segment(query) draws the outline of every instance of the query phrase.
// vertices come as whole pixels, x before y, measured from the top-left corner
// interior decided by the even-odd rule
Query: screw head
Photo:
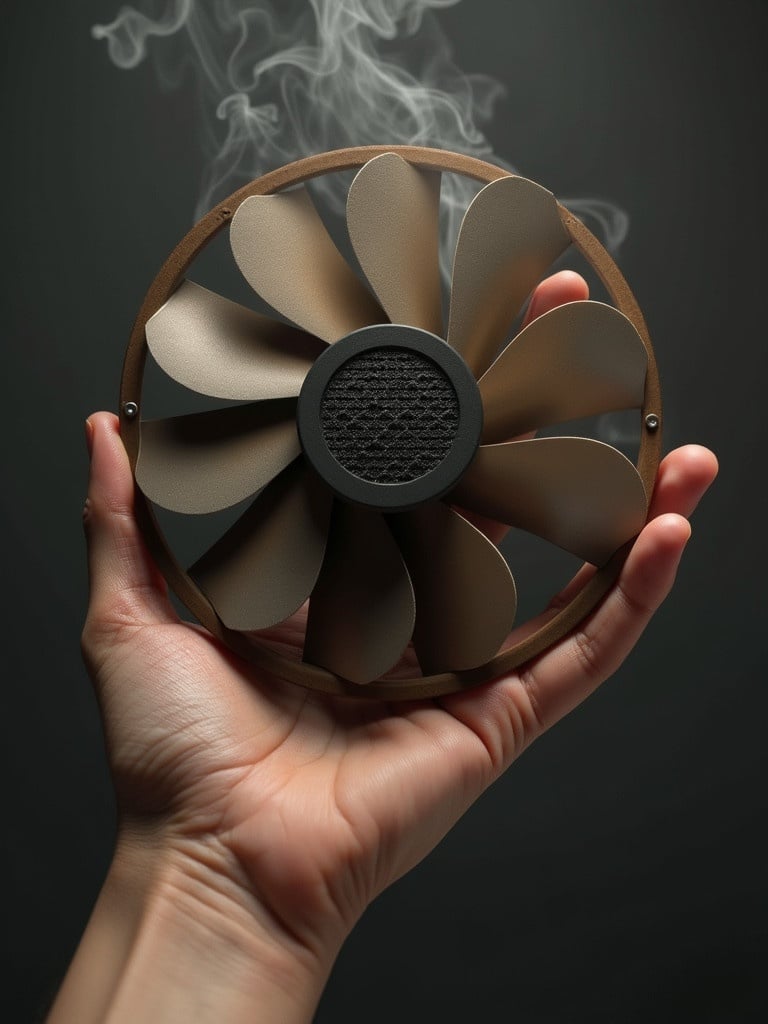
[[[130,401],[124,403],[122,409],[124,416],[128,419],[134,419],[138,414],[138,407],[137,403]]]
[[[659,416],[654,413],[649,413],[645,418],[645,427],[651,432],[655,432],[659,428],[660,422]]]

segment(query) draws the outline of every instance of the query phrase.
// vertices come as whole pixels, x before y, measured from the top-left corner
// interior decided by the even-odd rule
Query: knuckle
[[[83,661],[92,676],[98,675],[103,659],[103,651],[109,647],[109,637],[95,616],[89,613],[86,618],[80,636],[80,648]]]
[[[81,635],[81,644],[88,649],[92,649],[106,642],[112,643],[125,634],[147,623],[142,600],[142,594],[134,587],[127,587],[115,592],[111,592],[91,601]]]
[[[91,495],[86,496],[82,513],[83,523],[87,528],[97,522],[112,522],[117,528],[132,527],[134,520],[133,502],[117,495]]]
[[[528,726],[526,740],[526,746],[538,735],[542,734],[547,730],[547,725],[541,704],[540,695],[540,684],[533,666],[523,667],[519,674],[522,690],[525,697],[529,713],[528,717]]]
[[[634,618],[647,619],[653,614],[654,609],[650,604],[631,592],[620,579],[617,584],[616,591],[621,602],[626,611]]]
[[[87,614],[81,633],[80,641],[82,653],[87,658],[92,658],[99,649],[112,641],[115,630],[114,622],[100,614],[98,609],[92,607]]]
[[[581,667],[586,677],[591,680],[599,679],[603,673],[603,661],[600,641],[596,633],[581,629],[577,629],[574,634],[574,648]]]

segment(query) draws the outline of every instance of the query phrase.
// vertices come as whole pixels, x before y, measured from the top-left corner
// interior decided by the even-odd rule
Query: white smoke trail
[[[114,63],[120,68],[127,69],[137,66],[146,56],[146,39],[152,36],[172,36],[182,28],[191,14],[194,0],[175,0],[172,8],[163,18],[153,19],[129,7],[123,7],[115,21],[108,25],[96,25],[92,27],[92,34],[95,39],[107,39],[109,54]]]
[[[452,60],[450,43],[432,11],[456,5],[461,0],[209,0],[169,0],[164,13],[154,18],[125,5],[111,24],[93,26],[93,37],[106,40],[112,61],[122,69],[137,67],[151,49],[162,82],[173,87],[191,56],[203,86],[206,128],[212,145],[196,211],[198,217],[241,184],[293,159],[346,146],[372,144],[426,145],[462,152],[516,170],[496,153],[479,125],[488,122],[504,86],[488,76],[464,74]],[[460,220],[477,186],[455,175],[444,175],[442,194],[443,216],[442,269],[448,277]],[[609,249],[615,250],[626,235],[628,220],[623,211],[603,199],[565,199],[564,204],[595,228]],[[342,214],[348,184],[341,175],[328,175],[316,181],[329,208]],[[154,37],[175,37],[172,49],[167,42],[147,42]],[[215,118],[224,123],[221,132],[215,132]]]

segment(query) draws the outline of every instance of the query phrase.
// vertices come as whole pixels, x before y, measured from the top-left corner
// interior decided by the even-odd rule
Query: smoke
[[[153,19],[129,7],[123,7],[115,21],[108,25],[96,25],[91,28],[94,39],[107,39],[109,56],[117,66],[124,69],[136,67],[146,56],[146,40],[152,36],[164,37],[173,35],[183,28],[190,16],[194,5],[194,0],[175,0],[170,11],[163,18]]]
[[[209,152],[196,211],[197,218],[240,185],[282,164],[315,153],[351,145],[394,144],[433,146],[477,156],[514,171],[515,167],[497,154],[480,126],[490,123],[496,101],[504,94],[503,85],[488,76],[464,73],[452,60],[450,44],[434,12],[457,4],[461,0],[207,0],[172,0],[154,17],[125,5],[111,24],[93,26],[93,37],[106,40],[111,60],[121,69],[135,68],[150,54],[164,86],[177,87],[190,63],[199,78],[204,106],[203,117]],[[448,278],[460,220],[478,185],[457,175],[443,175],[441,268]],[[615,205],[599,199],[566,199],[562,202],[597,231],[609,249],[616,250],[626,234],[629,219]],[[326,175],[316,182],[329,209],[343,214],[348,182],[340,175]]]

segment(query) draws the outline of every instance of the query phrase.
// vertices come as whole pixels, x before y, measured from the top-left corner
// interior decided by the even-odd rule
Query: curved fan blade
[[[304,660],[324,667],[353,682],[366,683],[378,677],[391,668],[403,652],[413,632],[415,609],[413,590],[403,559],[382,515],[336,501],[324,563],[317,583],[311,595],[304,650]]]
[[[454,264],[448,335],[448,342],[462,355],[477,377],[486,370],[498,351],[514,319],[527,297],[552,263],[570,245],[570,237],[561,222],[556,202],[551,193],[526,179],[510,175],[484,187],[469,206],[460,229]]]
[[[495,443],[546,425],[615,410],[642,406],[647,366],[647,353],[641,338],[627,317],[611,306],[593,301],[575,301],[556,308],[532,321],[506,348],[479,382],[484,412],[483,443]]]
[[[265,489],[228,532],[207,551],[189,571],[213,606],[218,616],[227,627],[239,630],[254,630],[278,624],[299,608],[313,588],[322,564],[332,500],[330,493],[306,468],[302,459],[290,466]]]
[[[510,631],[516,611],[516,593],[514,581],[505,561],[493,544],[464,518],[441,502],[433,502],[391,517],[390,524],[403,553],[413,584],[417,607],[414,645],[423,673],[470,669],[484,663],[494,656]]]
[[[560,437],[519,441],[480,447],[472,463],[449,499],[491,518],[536,534],[595,565],[601,565],[623,544],[635,536],[643,527],[647,512],[647,499],[641,478],[630,461],[612,446],[591,439]]]
[[[419,327],[441,336],[443,328],[439,259],[439,224],[440,174],[415,168],[396,154],[390,153],[373,158],[358,172],[349,191],[347,205],[347,222],[351,241],[363,271],[387,314],[393,322]]]
[[[189,281],[184,281],[170,298],[146,323],[147,345],[160,367],[177,382],[199,393],[223,399],[250,400],[280,398],[298,395],[309,368],[325,347],[319,340],[295,328],[263,316]]]
[[[245,200],[238,209],[232,221],[230,237],[234,257],[246,280],[263,299],[289,319],[327,342],[332,342],[355,330],[387,319],[380,307],[343,258],[330,237],[304,187],[287,192],[268,196],[255,196]]]
[[[281,399],[142,423],[140,449],[136,469],[136,480],[146,497],[167,509],[188,514],[208,513],[229,507],[257,492],[287,466],[301,451],[295,424],[296,399]]]

